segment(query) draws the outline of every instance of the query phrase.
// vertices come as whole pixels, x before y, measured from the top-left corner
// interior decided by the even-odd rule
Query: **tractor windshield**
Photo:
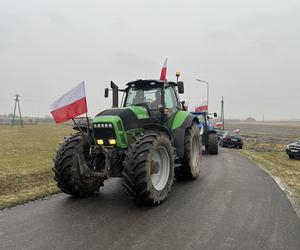
[[[203,114],[199,115],[197,115],[197,117],[200,123],[203,124],[205,123],[205,118]]]
[[[161,107],[161,95],[162,89],[157,87],[142,88],[134,87],[130,87],[128,91],[126,99],[124,105],[125,107],[140,104],[147,104],[150,110],[151,109],[157,109]]]

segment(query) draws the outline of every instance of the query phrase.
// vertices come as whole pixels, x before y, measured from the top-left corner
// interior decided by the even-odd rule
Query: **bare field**
[[[300,123],[294,122],[290,123],[270,122],[264,123],[258,122],[256,123],[231,123],[226,126],[225,130],[233,130],[239,128],[244,139],[244,149],[238,151],[257,163],[269,173],[270,173],[290,198],[299,216],[300,216],[300,160],[290,160],[285,152],[286,145],[300,137]]]
[[[28,125],[23,128],[19,126],[12,128],[6,125],[0,125],[0,132],[1,144],[0,151],[0,209],[22,203],[54,193],[58,191],[52,177],[52,160],[59,142],[67,135],[69,135],[72,131],[70,126],[50,124],[41,124],[37,125]]]
[[[225,130],[233,130],[238,128],[241,130],[241,134],[249,141],[262,142],[273,143],[271,142],[278,143],[286,144],[291,142],[300,137],[300,122],[255,122],[251,123],[241,122],[237,122],[235,123],[229,123],[225,124]]]

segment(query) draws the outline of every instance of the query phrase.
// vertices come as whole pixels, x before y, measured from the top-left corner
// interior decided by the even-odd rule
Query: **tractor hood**
[[[145,107],[139,106],[128,106],[130,107],[120,108],[114,108],[105,110],[98,114],[93,120],[95,122],[101,122],[102,119],[105,119],[107,121],[108,117],[112,118],[116,116],[120,118],[123,124],[125,131],[141,127],[141,125],[147,123],[149,120],[149,116],[148,112]]]

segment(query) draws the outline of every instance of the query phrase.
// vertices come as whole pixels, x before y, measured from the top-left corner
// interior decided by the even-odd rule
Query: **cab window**
[[[177,105],[178,107],[177,100],[175,94],[174,89],[170,87],[167,87],[165,90],[165,102],[166,108],[168,108],[172,113],[176,111]]]

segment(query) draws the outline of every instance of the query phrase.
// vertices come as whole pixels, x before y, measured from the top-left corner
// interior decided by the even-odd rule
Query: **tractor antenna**
[[[20,104],[20,96],[21,95],[17,94],[14,97],[15,104],[14,105],[14,110],[12,124],[11,126],[12,128],[15,122],[16,112],[17,105],[18,107],[19,115],[21,127],[23,128],[23,122],[21,113]]]

